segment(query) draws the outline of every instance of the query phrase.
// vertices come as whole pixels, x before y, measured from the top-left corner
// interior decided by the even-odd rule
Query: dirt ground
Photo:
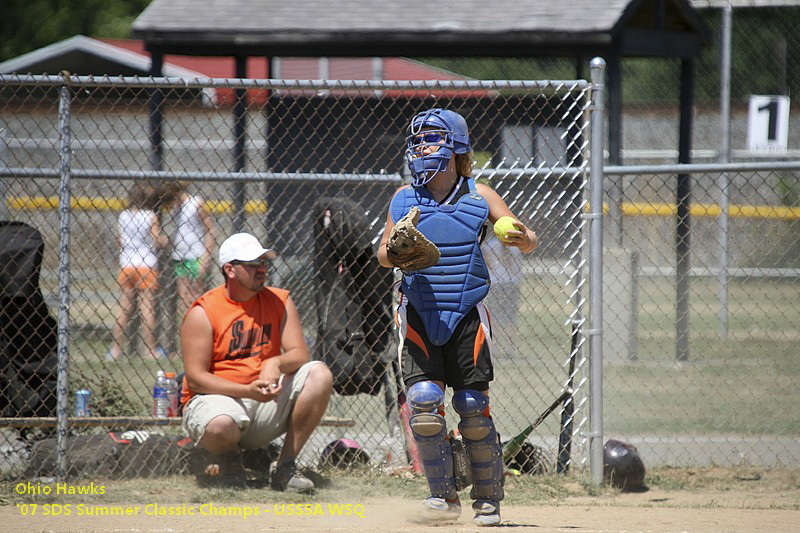
[[[379,531],[397,533],[429,531],[454,532],[477,531],[470,521],[471,515],[465,510],[458,521],[446,525],[428,526],[413,523],[412,518],[418,505],[414,502],[401,502],[381,500],[364,504],[362,516],[331,516],[325,508],[320,516],[276,516],[274,511],[244,518],[240,516],[144,516],[143,505],[139,516],[23,517],[13,505],[0,507],[0,518],[5,532],[126,532],[145,533],[154,532],[229,533],[269,531],[296,532],[325,531]],[[702,508],[678,508],[655,504],[647,506],[583,504],[567,502],[563,505],[510,506],[503,509],[503,527],[522,532],[559,532],[570,531],[582,533],[617,532],[787,532],[800,530],[800,511],[785,510]],[[227,503],[224,507],[242,510],[253,505]]]
[[[433,526],[414,522],[420,504],[418,480],[399,486],[355,478],[312,497],[282,498],[269,490],[237,492],[175,491],[177,484],[163,486],[154,481],[118,482],[105,488],[108,493],[90,496],[66,495],[45,497],[33,494],[39,487],[8,485],[0,510],[0,530],[8,533],[39,532],[226,533],[340,531],[379,531],[388,533],[445,532],[473,532],[479,529],[471,523],[472,515],[467,503],[459,521]],[[800,478],[796,472],[775,477],[767,473],[743,476],[716,471],[684,474],[677,478],[662,474],[653,478],[646,492],[624,493],[611,489],[590,490],[577,481],[508,482],[502,527],[521,532],[604,532],[800,532]]]

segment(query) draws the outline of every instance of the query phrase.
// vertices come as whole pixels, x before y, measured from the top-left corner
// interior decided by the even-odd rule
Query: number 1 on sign
[[[756,152],[786,152],[788,141],[789,97],[783,96],[751,95],[749,103],[747,145],[749,151]]]
[[[777,130],[778,108],[778,101],[774,99],[770,99],[768,103],[759,107],[758,112],[766,111],[768,114],[767,141],[777,141]]]

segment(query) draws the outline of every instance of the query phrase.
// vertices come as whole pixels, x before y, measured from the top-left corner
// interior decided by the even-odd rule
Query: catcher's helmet
[[[445,171],[453,154],[465,154],[471,151],[468,128],[465,119],[457,113],[446,109],[434,108],[419,113],[413,117],[407,131],[407,144],[406,157],[409,169],[412,175],[412,185],[416,187],[422,186],[429,182],[438,172]],[[427,151],[425,147],[437,147],[435,151]]]
[[[330,466],[342,468],[350,468],[356,465],[365,465],[369,463],[370,458],[366,451],[354,440],[345,438],[341,438],[328,444],[322,451],[320,461],[320,466]]]
[[[553,472],[553,459],[550,455],[544,448],[532,444],[528,442],[524,442],[521,448],[509,461],[505,463],[508,468],[514,469],[524,474],[541,475]]]
[[[609,439],[604,446],[604,479],[613,486],[626,491],[634,491],[643,488],[645,473],[645,467],[636,447],[630,444],[617,440]]]

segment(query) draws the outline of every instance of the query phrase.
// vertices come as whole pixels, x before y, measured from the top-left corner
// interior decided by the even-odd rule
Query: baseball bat
[[[402,381],[400,376],[399,363],[395,360],[392,364],[395,373],[398,396],[397,401],[399,414],[403,428],[403,433],[405,438],[407,458],[413,472],[421,474],[423,471],[415,439],[410,426],[411,409],[407,403],[405,394],[402,385]]]
[[[573,323],[572,330],[570,358],[568,369],[568,373],[567,390],[571,392],[564,400],[561,418],[557,464],[557,473],[568,473],[571,456],[571,446],[573,435],[573,421],[575,409],[573,391],[573,383],[578,347],[578,342],[580,331],[579,327],[577,323]]]
[[[559,396],[534,422],[530,424],[514,437],[503,445],[503,459],[504,463],[508,463],[520,451],[528,436],[569,396],[573,393],[568,389],[562,392]]]
[[[419,453],[417,448],[415,439],[410,427],[410,422],[411,412],[409,407],[405,400],[405,395],[401,394],[399,399],[400,405],[400,414],[403,425],[406,443],[407,453],[412,471],[416,473],[423,473],[421,461],[419,457]]]

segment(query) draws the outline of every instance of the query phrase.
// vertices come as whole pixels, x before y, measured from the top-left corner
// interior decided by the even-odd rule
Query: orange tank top
[[[239,302],[229,299],[226,293],[225,286],[221,285],[209,291],[196,300],[191,307],[200,306],[205,310],[212,327],[213,335],[212,356],[210,372],[215,375],[237,383],[247,384],[257,379],[265,360],[281,354],[280,323],[285,313],[289,292],[283,289],[266,287],[250,300],[245,302]],[[182,400],[184,404],[196,394],[188,389],[188,383],[184,377]]]

